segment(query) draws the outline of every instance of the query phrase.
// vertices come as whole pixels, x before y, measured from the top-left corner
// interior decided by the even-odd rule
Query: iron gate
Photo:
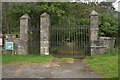
[[[30,28],[30,33],[29,31],[30,39],[30,47],[31,45],[30,50],[30,54],[35,54],[39,55],[40,53],[40,28],[38,24],[38,26],[36,25],[32,25]]]
[[[89,25],[81,25],[73,26],[67,25],[69,26],[65,25],[52,25],[50,28],[50,54],[51,54],[57,57],[67,57],[82,58],[86,56],[87,55],[89,55],[90,51],[90,46],[89,35],[90,31],[89,33],[90,29],[89,31]],[[37,26],[32,26],[32,28],[30,30],[30,45],[31,45],[30,49],[30,53],[33,54],[40,54],[40,30],[39,26],[35,27]]]
[[[70,26],[65,25],[67,26],[63,25],[53,25],[55,26],[51,26],[50,29],[50,53],[54,55],[54,56],[61,57],[66,57],[79,58],[83,58],[87,55],[89,55],[90,48],[89,50],[90,43],[88,42],[90,42],[89,39],[89,25],[82,25],[72,26],[68,25]]]

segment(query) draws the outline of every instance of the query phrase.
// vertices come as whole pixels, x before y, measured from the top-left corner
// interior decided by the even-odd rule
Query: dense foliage
[[[113,6],[112,7],[111,3],[103,3],[103,2],[99,4],[89,3],[90,4],[81,3],[77,3],[59,2],[42,2],[40,3],[3,3],[3,32],[4,34],[9,33],[19,34],[19,20],[22,15],[26,13],[30,16],[32,20],[32,24],[39,25],[39,19],[40,15],[44,12],[48,12],[46,13],[50,14],[51,21],[51,25],[55,25],[58,24],[75,26],[78,25],[88,25],[89,23],[89,18],[90,14],[94,8],[99,14],[99,19],[100,35],[105,36],[115,36],[117,34],[118,26],[117,16],[117,12],[115,12]]]

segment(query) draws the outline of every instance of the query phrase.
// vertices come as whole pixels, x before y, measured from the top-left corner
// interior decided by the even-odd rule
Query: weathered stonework
[[[49,46],[50,48],[49,43],[50,43],[49,40],[50,35],[49,33],[50,23],[50,19],[48,14],[47,13],[43,13],[40,17],[40,27],[35,28],[35,31],[31,31],[34,30],[34,26],[31,27],[30,21],[30,17],[26,14],[21,17],[20,20],[20,38],[16,38],[16,35],[10,34],[6,35],[5,42],[14,42],[14,54],[31,54],[29,53],[34,54],[30,51],[34,50],[38,50],[37,54],[38,53],[40,52],[41,55],[49,55]],[[114,47],[115,39],[116,38],[104,37],[99,37],[98,35],[99,31],[98,22],[98,13],[96,11],[92,11],[92,12],[90,16],[90,51],[91,55],[97,55],[102,54],[110,50]],[[9,53],[8,51],[4,49],[3,52],[4,53]],[[38,44],[34,41],[41,41]],[[36,38],[33,37],[36,36],[40,36]],[[36,47],[34,47],[34,45],[39,45]],[[35,33],[36,31],[37,35],[33,33]],[[0,35],[1,38],[3,36],[1,35]],[[40,30],[40,34],[39,32],[38,30]],[[1,55],[1,51],[0,53]],[[39,49],[36,49],[37,48]]]
[[[91,45],[90,48],[91,46],[91,55],[95,55],[97,51],[96,50],[97,47],[95,47],[99,45],[99,40],[98,42],[99,38],[98,33],[99,32],[98,23],[98,13],[97,12],[93,10],[91,14],[90,15],[90,39],[91,43],[90,41]]]
[[[16,37],[16,35],[12,34],[7,34],[6,37],[6,41],[9,42],[13,42],[13,41]]]
[[[47,13],[43,13],[40,17],[40,54],[43,55],[49,55],[49,32],[50,22],[49,15]]]
[[[105,48],[100,48],[99,54],[102,54],[112,49],[113,48],[114,48],[116,38],[115,40],[115,38],[107,37],[101,37],[99,38],[100,40],[100,45],[104,47]]]
[[[29,41],[30,43],[29,39],[29,35],[30,21],[30,16],[29,18],[28,14],[24,14],[20,19],[20,41],[21,45],[19,45],[19,46],[21,50],[19,51],[22,51],[18,53],[25,54],[29,54],[29,48],[30,50],[29,46],[30,48],[29,43],[30,45]]]
[[[91,55],[97,55],[102,54],[112,49],[113,47],[114,49],[115,38],[105,37],[99,37],[98,32],[99,34],[98,20],[99,22],[98,17],[98,13],[97,12],[93,10],[90,16],[90,39],[91,43],[90,41],[91,44],[90,48],[91,46],[90,50],[91,48]]]

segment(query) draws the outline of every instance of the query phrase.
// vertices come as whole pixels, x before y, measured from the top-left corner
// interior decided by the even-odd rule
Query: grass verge
[[[33,63],[41,63],[48,62],[54,59],[54,57],[50,55],[49,56],[45,56],[33,55],[13,55],[7,54],[3,54],[2,57],[2,63],[3,65],[6,64],[20,62]]]
[[[108,78],[118,78],[118,54],[113,55],[111,52],[107,52],[109,53],[97,56],[89,56],[84,59],[84,62],[90,66],[91,66],[92,69],[97,71],[99,74],[103,75],[103,77]]]

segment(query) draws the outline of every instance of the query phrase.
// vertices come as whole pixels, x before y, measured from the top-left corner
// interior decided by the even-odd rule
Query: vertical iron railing
[[[30,31],[30,46],[31,44],[30,49],[30,53],[33,54],[40,54],[40,30],[39,26],[32,25]]]
[[[61,25],[54,25],[53,27],[53,24],[50,28],[50,51],[52,52],[49,52],[57,56],[64,57],[77,57],[75,58],[83,57],[87,54],[89,53],[89,25],[84,25],[72,26],[68,25],[70,26],[66,25],[67,26],[63,25],[65,26]]]

